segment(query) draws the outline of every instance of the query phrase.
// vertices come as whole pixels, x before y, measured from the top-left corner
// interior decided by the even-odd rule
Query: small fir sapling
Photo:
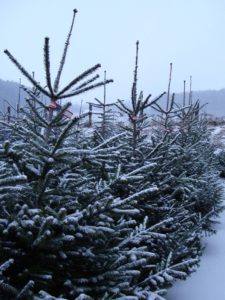
[[[103,100],[98,100],[100,99],[95,98],[95,103],[89,103],[92,107],[98,111],[91,113],[95,116],[97,116],[97,120],[95,121],[93,126],[96,131],[98,135],[102,136],[102,140],[103,140],[111,136],[113,136],[113,134],[116,130],[114,123],[115,125],[115,119],[117,115],[118,117],[118,113],[115,109],[115,107],[116,103],[107,103],[106,90],[106,84],[104,84],[104,91]],[[106,71],[104,71],[104,82],[106,82]]]

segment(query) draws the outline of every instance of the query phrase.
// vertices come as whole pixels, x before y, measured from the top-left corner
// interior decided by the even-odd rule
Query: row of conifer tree
[[[80,75],[59,91],[60,80],[67,53],[75,16],[75,9],[72,25],[67,38],[58,73],[53,85],[50,70],[49,39],[45,38],[44,51],[44,60],[47,88],[42,87],[20,64],[8,50],[4,51],[35,88],[27,91],[27,106],[22,109],[23,118],[18,123],[1,123],[0,171],[0,298],[5,300],[18,299],[73,300],[108,299],[125,300],[162,300],[168,288],[178,279],[184,279],[195,270],[203,250],[202,239],[203,234],[212,233],[215,218],[222,209],[221,196],[221,188],[218,182],[214,147],[211,142],[206,120],[202,117],[198,101],[182,107],[176,103],[174,95],[170,98],[166,108],[162,107],[159,102],[162,95],[153,100],[137,90],[138,44],[136,54],[135,67],[130,102],[118,101],[114,104],[126,117],[126,122],[120,125],[113,122],[110,107],[103,101],[98,101],[101,123],[92,130],[80,127],[80,119],[85,116],[68,120],[63,117],[70,104],[65,104],[57,114],[40,100],[41,93],[55,102],[75,96],[94,88],[108,84],[110,80],[96,83],[98,76],[89,77],[101,66],[96,65]],[[146,110],[150,107],[159,115],[154,126],[149,127],[149,120]]]

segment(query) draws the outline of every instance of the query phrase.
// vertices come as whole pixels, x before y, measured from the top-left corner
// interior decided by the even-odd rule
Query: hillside
[[[203,104],[207,104],[204,108],[204,110],[206,113],[214,115],[219,117],[224,116],[225,116],[225,89],[220,89],[222,90],[215,90],[197,91],[193,92],[193,99],[195,100],[199,99],[202,105]],[[179,97],[182,98],[182,96],[183,95],[179,94]]]
[[[220,117],[225,116],[225,89],[220,89],[222,90],[213,90],[199,91],[195,91],[191,94],[193,94],[193,100],[200,100],[201,105],[205,105],[203,109],[204,113],[215,115],[213,116]],[[183,103],[183,94],[178,92],[175,96],[176,101],[179,103]],[[163,99],[159,100],[161,104],[166,103],[166,94]],[[188,102],[188,99],[189,95],[190,94],[186,93],[186,102]]]
[[[193,92],[193,99],[195,100],[199,99],[202,104],[208,104],[204,107],[204,111],[208,114],[211,114],[218,117],[225,116],[225,88],[220,90],[216,90],[196,91]],[[4,99],[8,101],[15,108],[18,98],[19,94],[19,84],[15,82],[11,81],[5,81],[0,79],[0,110],[3,111],[4,109],[4,102],[6,106],[7,105]],[[25,100],[26,95],[22,89],[20,91],[21,106],[25,102],[24,98]],[[176,100],[181,103],[182,103],[183,96],[182,93],[176,93]],[[78,113],[79,109],[79,105],[73,105],[73,111]],[[160,101],[165,103],[166,97]],[[186,97],[188,99],[188,93]],[[86,108],[84,104],[84,109]]]
[[[9,104],[16,109],[17,102],[19,98],[20,97],[20,106],[22,106],[26,103],[25,98],[26,100],[27,95],[22,88],[19,88],[19,83],[18,83],[11,81],[5,81],[0,79],[0,111],[3,112],[5,111],[6,112],[7,107]],[[73,111],[79,111],[79,107],[78,106],[73,104]],[[47,104],[47,99],[46,101],[44,96],[43,98],[44,100]],[[20,92],[20,96],[19,95]]]
[[[13,106],[12,107],[16,108],[16,104],[18,100],[19,96],[19,92],[20,94],[20,102],[22,106],[25,102],[25,91],[24,93],[23,89],[19,89],[19,84],[15,82],[11,81],[5,81],[0,79],[0,109],[3,113],[9,103]]]

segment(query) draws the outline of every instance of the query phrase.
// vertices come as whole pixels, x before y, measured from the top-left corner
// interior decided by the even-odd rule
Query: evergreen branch
[[[148,100],[149,99],[151,95],[148,96],[144,102],[145,108],[146,108],[153,105],[158,105],[156,102],[166,94],[166,92],[164,92],[161,94],[150,102],[150,103],[147,104]]]
[[[52,98],[54,98],[54,93],[52,88],[51,79],[50,70],[50,66],[49,49],[49,38],[47,37],[45,38],[44,51],[44,62],[46,78],[47,85],[50,92]]]
[[[163,114],[165,114],[165,110],[157,103],[154,103],[154,106],[152,106],[153,109]]]
[[[136,169],[133,171],[123,176],[127,177],[140,173],[141,173],[145,172],[144,173],[150,169],[154,168],[157,164],[158,163],[150,163],[148,164]]]
[[[72,35],[72,31],[74,23],[76,12],[77,14],[77,10],[75,8],[73,11],[73,17],[72,22],[69,33],[67,37],[67,39],[65,43],[64,49],[60,63],[59,69],[54,83],[54,92],[57,93],[59,85],[59,83],[61,75],[65,62],[68,49],[71,35]]]
[[[0,280],[0,290],[1,290],[8,293],[8,295],[15,297],[16,297],[17,293],[18,295],[18,290],[13,287],[12,285],[6,283],[5,284],[3,280]],[[11,296],[10,298],[7,299],[10,299],[11,298],[12,300]]]
[[[105,84],[111,83],[114,81],[112,80],[105,80],[107,81],[97,83],[97,84],[92,85],[76,91],[72,93],[64,95],[59,97],[59,99],[63,99],[71,97],[85,92],[93,89],[104,85]]]
[[[143,92],[141,91],[139,96],[135,111],[135,113],[137,113],[141,110],[142,104],[141,106],[143,99]]]
[[[38,186],[37,204],[40,204],[43,196],[50,180],[50,179],[54,177],[54,171],[50,169],[50,167],[49,163],[47,163],[45,164],[39,179]]]
[[[38,119],[39,119],[40,123],[41,124],[45,124],[43,125],[48,126],[48,124],[45,120],[45,119],[41,117],[36,108],[31,104],[31,100],[27,99],[26,101],[29,106],[31,110]]]
[[[95,107],[97,107],[101,108],[103,106],[108,107],[113,106],[116,104],[114,103],[104,104],[104,103],[99,100],[100,99],[95,98],[95,102],[96,101],[100,104],[98,105],[99,104],[94,104]],[[111,112],[111,110],[107,111],[105,112]]]
[[[31,289],[33,289],[35,283],[33,282],[35,281],[30,280],[19,293],[17,296],[16,300],[20,300],[25,299],[25,296],[26,298],[28,294]]]
[[[175,97],[175,93],[173,93],[172,96],[171,102],[169,108],[169,112],[173,112],[172,111],[174,105]]]
[[[127,114],[127,111],[122,108],[116,104],[115,105],[116,107],[120,109],[123,113]]]
[[[154,187],[146,188],[146,189],[136,193],[124,199],[115,199],[117,200],[113,202],[110,207],[113,208],[119,207],[127,204],[128,203],[132,202],[134,200],[139,199],[144,196],[154,193],[158,191],[158,188],[156,186],[152,186]]]
[[[2,275],[2,273],[6,270],[14,263],[14,259],[8,259],[7,261],[0,265],[0,275]]]
[[[97,107],[101,108],[104,104],[103,102],[96,98],[95,97],[95,101],[99,103],[100,104],[94,104],[95,107]]]
[[[6,187],[4,186],[10,187],[8,186],[13,186],[21,184],[26,183],[27,177],[23,175],[16,175],[18,176],[13,176],[9,178],[0,179],[0,187]],[[2,266],[4,265],[1,265],[0,268],[0,275],[2,271]],[[11,262],[12,264],[12,261]]]
[[[134,75],[134,79],[132,87],[131,97],[133,108],[134,111],[136,108],[137,92],[137,77],[138,61],[138,55],[139,45],[139,41],[137,41],[136,44],[136,51],[135,66]]]
[[[33,138],[32,140],[31,138],[29,142],[35,146],[35,149],[40,151],[40,153],[42,153],[47,156],[51,153],[50,152],[47,148],[47,146],[45,143],[43,146],[43,143],[42,136],[37,135],[34,131],[26,129],[24,126],[18,133],[21,137],[22,138],[26,141],[27,136],[31,136]]]
[[[22,108],[21,107],[21,111],[24,115],[24,116],[28,117],[22,121],[30,127],[31,124],[26,121],[31,118],[31,116],[29,112]],[[43,123],[38,119],[35,120],[36,125],[41,126],[39,127],[43,127]]]
[[[124,111],[125,109],[126,113],[131,114],[132,112],[132,110],[128,108],[128,107],[124,105],[123,101],[118,99],[118,101],[117,99],[118,103],[120,106],[119,106],[116,104],[117,107],[122,110],[120,107],[121,106],[123,109]]]
[[[99,68],[102,66],[100,64],[96,64],[96,65],[87,70],[80,75],[74,79],[64,88],[55,96],[58,98],[71,88],[77,83],[82,80],[86,77],[94,72]],[[89,83],[84,83],[84,87],[85,86]],[[92,79],[91,83],[93,81]],[[78,89],[79,88],[75,89],[78,90]]]
[[[24,91],[35,101],[44,109],[49,109],[48,106],[47,106],[34,95],[33,92],[28,89],[24,87]]]
[[[109,138],[110,139],[104,140],[103,141],[101,144],[91,150],[96,151],[98,149],[100,149],[107,145],[108,144],[119,139],[119,138],[124,136],[127,134],[125,133],[120,133],[114,136]]]
[[[79,89],[84,87],[98,79],[100,77],[97,73],[97,75],[88,80],[77,87],[76,89]]]
[[[36,180],[38,177],[35,173],[30,170],[22,160],[22,156],[18,154],[14,151],[5,149],[6,151],[6,155],[13,160],[13,161],[16,165],[19,171],[23,174],[23,173],[27,176],[27,180],[30,181]]]
[[[165,141],[168,134],[167,131],[163,138],[161,142],[159,142],[151,152],[145,157],[145,161],[150,158],[158,151],[160,147],[162,147]]]
[[[52,155],[56,154],[55,153],[61,145],[62,143],[65,139],[65,137],[68,131],[77,123],[79,119],[77,118],[73,118],[73,119],[69,121],[67,125],[62,132],[59,137],[52,152]]]
[[[8,50],[4,50],[4,52],[8,57],[17,67],[20,71],[34,86],[41,92],[45,95],[49,97],[51,97],[51,95],[42,87],[40,85],[24,68],[22,66],[14,57]]]
[[[146,98],[143,104],[143,108],[145,105],[146,104],[148,104],[148,102],[152,95],[150,93]]]

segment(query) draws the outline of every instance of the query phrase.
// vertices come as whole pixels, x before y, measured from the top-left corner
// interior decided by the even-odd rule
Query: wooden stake
[[[166,109],[168,112],[169,107],[170,97],[170,89],[172,74],[172,65],[174,64],[170,63],[170,67],[169,80],[168,87],[167,98],[167,102]]]
[[[185,100],[186,94],[186,82],[185,79],[183,83],[184,83],[183,90],[183,107],[185,107],[186,103],[185,104],[186,100],[185,102],[186,98]]]
[[[189,98],[189,105],[192,105],[192,76],[190,76],[190,85]]]
[[[7,108],[7,120],[9,124],[11,120],[11,108],[9,105]]]
[[[89,103],[89,127],[92,127],[92,105],[93,104]]]
[[[18,121],[20,110],[20,106],[21,92],[21,77],[19,80],[19,86],[18,95],[17,108],[16,106],[17,114],[17,119]]]
[[[106,103],[106,71],[104,71],[104,89],[103,104],[103,109],[102,124],[102,129],[103,137],[105,136],[106,118],[105,114],[106,112],[106,105],[105,107]]]

